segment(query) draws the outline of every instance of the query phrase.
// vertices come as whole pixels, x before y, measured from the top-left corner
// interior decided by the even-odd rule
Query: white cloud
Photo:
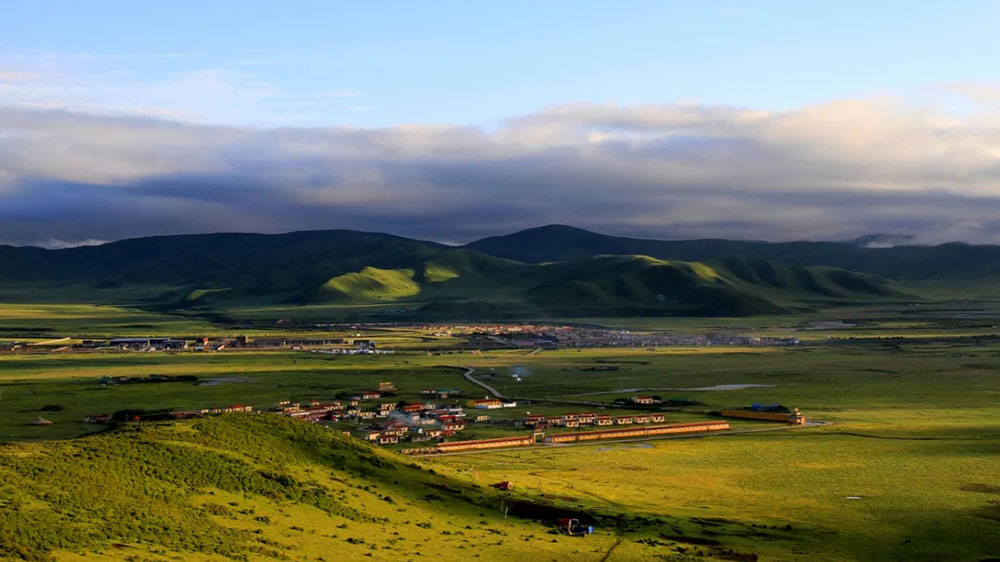
[[[886,98],[842,101],[779,112],[685,103],[626,107],[604,104],[572,104],[512,119],[496,130],[457,126],[402,126],[379,129],[209,126],[158,119],[0,108],[0,238],[30,240],[112,238],[157,233],[230,230],[268,231],[339,227],[389,231],[452,240],[557,221],[619,233],[679,237],[716,236],[763,239],[845,239],[875,232],[912,236],[918,241],[1000,241],[1000,121],[988,104],[961,116]],[[223,72],[178,76],[160,95],[173,97],[192,82],[215,84],[224,92],[234,78]],[[261,86],[254,96],[281,95]]]
[[[5,82],[14,83],[31,82],[40,79],[40,75],[33,73],[0,69],[0,83]]]
[[[37,55],[23,64],[45,69],[44,73],[9,70],[2,66],[4,60],[18,60],[14,56],[0,57],[0,106],[65,110],[84,113],[96,113],[112,115],[141,115],[204,123],[244,124],[262,126],[313,122],[318,108],[331,107],[335,98],[357,98],[364,94],[356,90],[336,90],[314,95],[303,93],[292,94],[255,74],[251,65],[234,64],[226,66],[185,68],[150,78],[127,72],[123,74],[109,69],[103,72],[75,70],[71,60],[88,58],[88,53],[52,54],[51,62],[42,55]],[[113,58],[119,55],[93,54],[102,59]],[[136,55],[136,57],[170,56],[165,53],[158,55]],[[298,115],[298,119],[286,120],[291,115]]]

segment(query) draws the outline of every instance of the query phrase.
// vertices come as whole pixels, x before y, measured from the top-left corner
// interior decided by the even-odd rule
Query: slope
[[[80,302],[126,304],[160,312],[175,312],[224,319],[227,310],[240,307],[305,306],[359,307],[366,314],[402,320],[493,319],[600,316],[663,315],[730,316],[779,313],[789,309],[902,297],[879,278],[836,268],[790,265],[758,258],[727,258],[699,261],[657,259],[646,255],[620,255],[624,250],[616,239],[573,229],[556,228],[548,243],[538,243],[538,251],[553,252],[583,236],[575,251],[596,247],[609,250],[608,254],[544,263],[525,263],[470,250],[382,234],[347,231],[302,232],[278,235],[234,234],[158,237],[122,241],[100,246],[53,251],[30,248],[0,248],[12,260],[0,263],[0,289],[22,302]],[[374,305],[405,305],[387,310]]]
[[[712,239],[667,241],[610,236],[562,225],[551,225],[526,230],[507,235],[486,238],[467,244],[465,248],[505,258],[528,262],[562,261],[606,254],[626,254],[645,255],[662,259],[689,261],[710,261],[733,257],[764,259],[804,266],[825,266],[878,275],[893,279],[918,280],[946,277],[958,278],[973,275],[1000,275],[1000,246],[951,243],[934,246],[900,246],[885,248],[868,248],[849,243],[829,242],[795,242],[777,243]]]
[[[466,560],[474,554],[484,560],[552,559],[595,560],[614,543],[626,517],[621,511],[584,505],[568,506],[524,492],[503,493],[446,469],[441,472],[319,426],[271,415],[232,415],[173,424],[141,425],[73,441],[0,446],[0,558],[35,561],[96,559],[107,560],[300,560],[359,559],[394,560],[405,559]],[[601,530],[587,544],[595,552],[579,555],[580,539],[548,534],[556,518],[571,514],[600,525]],[[679,519],[649,518],[628,524],[638,533],[678,526]]]

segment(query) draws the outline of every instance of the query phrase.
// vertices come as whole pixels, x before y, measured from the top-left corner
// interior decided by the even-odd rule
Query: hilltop
[[[908,284],[932,279],[959,280],[995,278],[1000,266],[1000,247],[957,245],[868,248],[849,243],[821,242],[774,243],[719,240],[662,241],[614,237],[565,226],[547,226],[456,247],[380,233],[333,230],[270,235],[252,234],[215,234],[151,237],[62,250],[0,246],[0,292],[8,302],[75,302],[127,304],[161,312],[179,312],[224,318],[233,307],[304,306],[355,307],[350,314],[401,320],[499,319],[606,316],[737,316],[784,313],[863,303],[910,301],[919,297]]]

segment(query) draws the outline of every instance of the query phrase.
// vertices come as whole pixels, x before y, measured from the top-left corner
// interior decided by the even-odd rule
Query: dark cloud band
[[[64,112],[0,109],[0,241],[57,244],[158,234],[230,231],[274,232],[307,229],[340,228],[387,231],[404,235],[455,242],[547,223],[566,223],[613,233],[673,238],[720,237],[776,240],[852,238],[867,233],[907,233],[923,244],[947,241],[1000,242],[1000,126],[995,118],[949,119],[878,100],[841,102],[783,113],[678,105],[625,108],[589,105],[560,108],[514,119],[496,131],[459,127],[263,129],[201,126],[141,118],[87,115]]]

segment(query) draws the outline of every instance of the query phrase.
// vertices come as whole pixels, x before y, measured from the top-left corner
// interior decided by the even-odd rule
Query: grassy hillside
[[[605,316],[738,316],[762,314],[903,297],[882,278],[828,266],[802,266],[768,259],[704,253],[711,258],[698,261],[656,258],[654,246],[639,245],[651,253],[631,252],[620,240],[570,229],[545,229],[512,235],[516,245],[530,251],[560,255],[560,246],[574,249],[563,260],[529,264],[475,251],[381,234],[346,231],[303,232],[279,235],[233,234],[161,237],[128,240],[94,247],[49,251],[32,248],[0,248],[9,261],[0,261],[0,302],[63,302],[128,305],[150,310],[225,320],[230,309],[254,306],[344,306],[399,305],[392,309],[358,309],[357,316],[404,320],[451,319],[498,319]],[[576,255],[602,249],[601,255]]]
[[[465,248],[500,257],[527,262],[565,261],[605,254],[636,254],[671,260],[694,261],[713,261],[731,257],[754,258],[806,266],[825,266],[878,275],[894,279],[921,280],[940,278],[954,278],[972,275],[995,275],[1000,273],[1000,246],[952,243],[935,246],[901,246],[886,248],[870,248],[851,243],[831,242],[797,242],[777,243],[712,239],[669,241],[610,236],[562,225],[550,225],[502,236],[490,237],[468,244]]]
[[[232,415],[185,423],[133,426],[117,432],[70,441],[3,446],[0,455],[0,558],[33,561],[97,559],[130,561],[199,560],[445,560],[604,560],[611,550],[626,543],[616,560],[647,560],[654,549],[642,542],[650,533],[669,530],[683,523],[672,517],[633,517],[620,510],[515,492],[501,492],[448,468],[433,468],[372,447],[323,427],[269,415]],[[551,533],[556,517],[575,514],[600,527],[597,534],[584,540]]]
[[[414,273],[412,269],[392,270],[384,270],[372,267],[366,267],[360,272],[346,274],[332,278],[321,287],[324,296],[328,295],[334,299],[347,301],[377,299],[396,299],[408,297],[418,294],[420,290],[419,284],[413,280]]]

